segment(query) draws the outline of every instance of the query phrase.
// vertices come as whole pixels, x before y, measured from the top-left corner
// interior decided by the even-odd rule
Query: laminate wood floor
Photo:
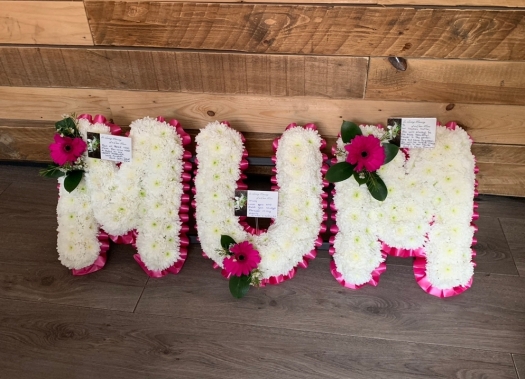
[[[130,246],[112,245],[105,269],[87,276],[75,278],[58,262],[56,248],[56,181],[37,177],[37,167],[0,164],[0,379],[155,378],[307,378],[405,379],[418,378],[525,378],[525,199],[484,196],[480,197],[477,265],[473,287],[458,297],[440,300],[423,292],[414,281],[410,260],[390,259],[378,286],[354,291],[341,287],[330,275],[328,253],[322,250],[307,270],[300,269],[294,279],[280,285],[251,290],[243,300],[230,297],[227,283],[201,254],[199,246],[192,244],[187,262],[180,274],[149,280],[132,258],[134,251]]]

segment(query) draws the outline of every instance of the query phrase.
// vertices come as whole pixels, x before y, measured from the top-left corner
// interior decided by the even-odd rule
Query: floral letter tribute
[[[415,257],[414,270],[417,282],[428,293],[442,298],[457,295],[471,286],[474,264],[471,259],[475,254],[471,247],[476,241],[473,236],[476,228],[471,222],[477,219],[476,206],[472,198],[477,195],[475,175],[475,159],[470,150],[472,142],[468,134],[454,123],[449,123],[446,127],[438,125],[436,133],[436,144],[434,149],[405,149],[388,163],[381,165],[380,153],[370,162],[360,161],[364,151],[371,157],[377,149],[377,140],[384,144],[384,135],[392,132],[376,126],[360,126],[362,138],[355,150],[344,143],[344,132],[332,150],[336,156],[333,161],[359,165],[361,162],[367,172],[377,171],[388,191],[388,198],[382,199],[375,196],[367,182],[367,188],[358,180],[346,180],[335,183],[332,217],[336,223],[330,230],[335,235],[330,238],[332,256],[331,271],[338,282],[344,286],[355,289],[365,284],[377,285],[380,275],[386,268],[384,261],[388,254],[403,257]],[[375,143],[362,142],[365,138],[372,138]],[[387,150],[385,163],[389,155]]]
[[[179,272],[186,258],[188,241],[186,236],[189,206],[189,187],[191,164],[191,153],[183,149],[191,140],[175,119],[166,124],[161,118],[153,119],[148,117],[134,121],[128,136],[132,139],[132,159],[130,163],[118,163],[88,157],[86,151],[87,132],[120,135],[120,128],[107,122],[103,116],[81,115],[78,119],[66,118],[57,124],[55,143],[50,146],[52,158],[57,164],[42,174],[59,177],[58,226],[58,251],[60,261],[76,275],[87,274],[98,270],[104,266],[110,239],[118,243],[133,243],[139,253],[133,257],[150,276],[157,277]]]
[[[234,215],[235,189],[246,189],[242,172],[248,165],[243,136],[225,123],[214,122],[207,125],[196,138],[196,160],[198,167],[195,179],[195,191],[196,217],[199,238],[205,255],[214,261],[214,267],[220,267],[224,276],[230,279],[230,291],[234,297],[243,297],[251,285],[277,284],[294,276],[297,266],[307,267],[309,259],[315,258],[317,248],[322,242],[318,235],[327,229],[324,225],[326,202],[323,187],[328,184],[322,177],[328,168],[322,162],[326,158],[320,151],[325,143],[318,134],[315,125],[309,124],[302,127],[292,123],[278,140],[274,141],[276,176],[271,181],[276,184],[273,189],[279,191],[278,215],[267,231],[256,231],[242,219]]]

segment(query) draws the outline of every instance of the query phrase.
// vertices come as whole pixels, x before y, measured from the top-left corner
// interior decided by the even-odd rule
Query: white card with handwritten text
[[[123,162],[127,163],[131,162],[132,155],[131,150],[132,147],[131,138],[127,137],[115,136],[107,134],[100,134],[100,151],[101,159],[113,161],[118,162]]]
[[[248,190],[247,201],[247,217],[268,218],[277,218],[278,196],[278,192],[274,191],[258,191]]]
[[[435,144],[437,118],[401,118],[401,133],[400,148],[434,148]]]

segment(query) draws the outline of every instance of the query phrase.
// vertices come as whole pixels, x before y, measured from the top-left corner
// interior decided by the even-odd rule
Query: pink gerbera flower
[[[87,145],[82,138],[77,138],[63,137],[58,134],[55,134],[54,139],[54,143],[50,144],[49,148],[51,157],[56,164],[63,165],[68,162],[73,163],[79,158],[86,149]]]
[[[249,275],[252,270],[256,269],[261,260],[259,252],[255,250],[252,244],[247,241],[244,241],[233,246],[230,251],[234,254],[224,259],[224,269],[230,274],[236,276]]]
[[[371,135],[366,136],[358,135],[353,138],[350,144],[345,145],[345,148],[348,153],[346,161],[351,164],[356,165],[355,170],[357,173],[365,169],[369,172],[373,172],[379,169],[384,162],[386,157],[383,147],[382,147],[379,139]]]

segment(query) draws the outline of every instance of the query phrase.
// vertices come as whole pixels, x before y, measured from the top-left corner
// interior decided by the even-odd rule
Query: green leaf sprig
[[[59,178],[65,175],[64,182],[64,188],[69,192],[75,190],[81,181],[84,173],[84,162],[80,162],[76,161],[75,164],[67,163],[61,166],[55,163],[48,165],[47,168],[40,170],[39,174],[44,177],[51,178]],[[55,123],[56,133],[66,137],[75,138],[81,138],[80,132],[77,126],[76,117],[73,113],[73,115],[67,115],[61,120]]]
[[[241,298],[245,296],[249,291],[250,285],[259,286],[260,284],[260,272],[257,268],[248,275],[234,276],[233,274],[229,279],[229,290],[233,297],[237,298]],[[221,235],[221,245],[222,249],[220,253],[221,255],[228,256],[232,255],[230,249],[233,245],[237,244],[233,238],[227,235]]]
[[[372,197],[379,201],[383,201],[386,199],[388,192],[386,185],[376,172],[370,172],[363,170],[359,172],[355,171],[356,165],[343,161],[335,164],[330,167],[325,176],[326,180],[333,183],[346,180],[353,176],[359,185],[366,185]],[[350,143],[357,136],[362,134],[361,128],[355,123],[348,121],[343,121],[341,128],[341,138],[344,144]],[[388,163],[393,160],[399,151],[399,147],[393,144],[387,142],[382,144],[385,154],[385,160],[383,165]],[[390,130],[384,134],[380,140],[381,142],[395,137]]]

